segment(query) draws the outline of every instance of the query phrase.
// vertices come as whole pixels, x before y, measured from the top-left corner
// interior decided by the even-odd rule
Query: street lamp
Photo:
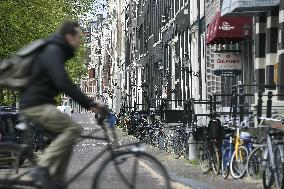
[[[250,28],[251,28],[249,24],[245,23],[243,26],[243,31],[244,37],[248,37],[250,33]]]
[[[254,75],[250,73],[252,73],[254,69],[251,61],[250,60],[250,56],[252,53],[250,47],[250,39],[249,39],[251,31],[251,25],[250,25],[247,23],[246,22],[243,26],[243,37],[244,35],[242,54],[243,54],[243,58],[241,72],[241,82],[244,83],[245,81],[249,83],[251,83],[253,80],[251,76]],[[251,103],[251,101],[254,100],[250,97],[245,97],[245,101]],[[250,89],[248,87],[248,91],[245,92],[251,93]]]

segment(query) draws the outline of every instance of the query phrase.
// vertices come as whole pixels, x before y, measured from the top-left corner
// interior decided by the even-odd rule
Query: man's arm
[[[94,106],[93,101],[84,94],[82,92],[69,78],[64,66],[64,59],[63,55],[62,50],[59,46],[55,45],[49,45],[42,53],[40,57],[40,62],[48,73],[54,82],[56,86],[66,94],[83,106],[83,107],[88,109],[92,106]]]

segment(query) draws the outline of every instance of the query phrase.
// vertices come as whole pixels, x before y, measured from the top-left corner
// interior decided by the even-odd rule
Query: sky
[[[98,13],[100,14],[104,14],[104,18],[105,17],[107,12],[105,4],[106,6],[107,4],[107,0],[99,0],[96,6],[97,8]]]

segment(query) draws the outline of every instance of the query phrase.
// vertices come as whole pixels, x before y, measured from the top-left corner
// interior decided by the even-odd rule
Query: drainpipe
[[[197,17],[198,25],[198,55],[199,71],[199,88],[200,100],[202,100],[202,79],[201,68],[202,70],[201,63],[201,36],[200,38],[201,34],[201,29],[200,14],[200,2],[201,1],[197,0],[197,5],[198,13]]]

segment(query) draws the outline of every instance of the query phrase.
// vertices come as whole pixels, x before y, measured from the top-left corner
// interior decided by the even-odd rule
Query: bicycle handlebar
[[[279,119],[272,118],[262,117],[258,117],[260,120],[273,121],[277,122],[282,121],[283,121],[284,117],[280,116],[282,117]]]

